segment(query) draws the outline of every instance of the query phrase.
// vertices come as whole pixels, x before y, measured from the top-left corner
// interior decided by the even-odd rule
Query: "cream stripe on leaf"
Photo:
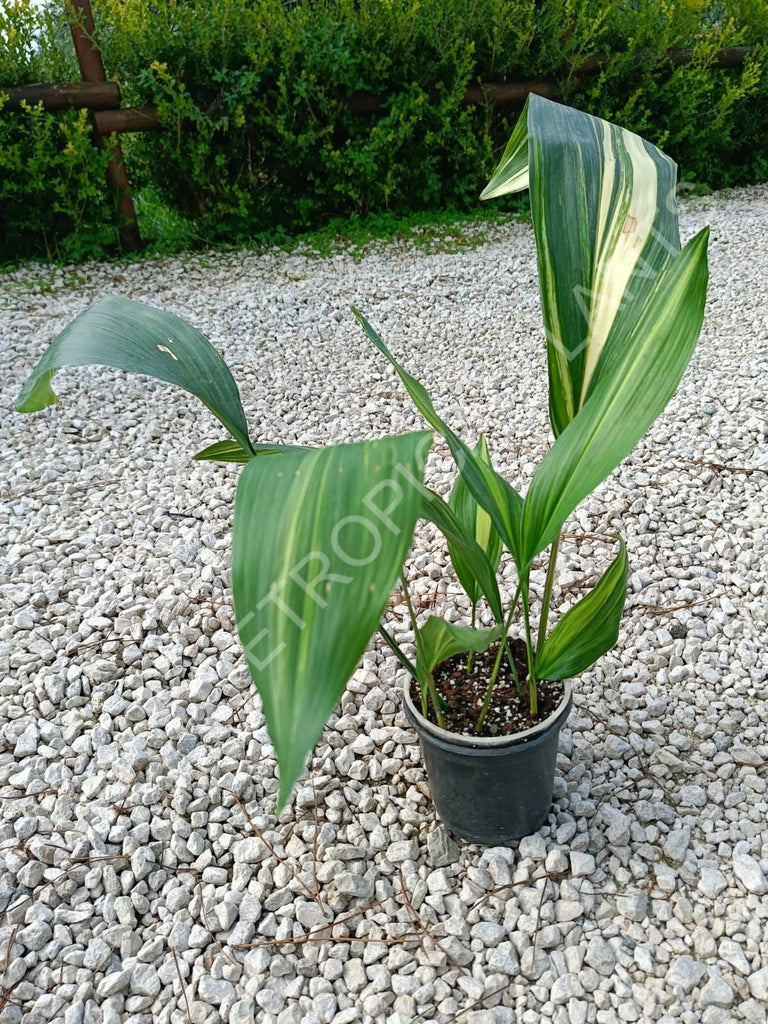
[[[238,629],[246,660],[263,702],[268,731],[280,765],[279,807],[284,805],[300,772],[378,623],[407,552],[422,502],[423,465],[432,435],[427,431],[404,436],[316,450],[297,451],[250,460],[241,473],[235,502],[233,556],[233,596]]]
[[[674,195],[677,168],[672,160],[641,138],[619,126],[531,94],[502,159],[482,197],[488,198],[529,187],[537,250],[543,313],[547,339],[550,383],[550,419],[557,437],[589,398],[604,353],[627,336],[627,325],[636,321],[656,286],[659,276],[681,249]]]
[[[597,369],[588,400],[545,455],[533,477],[523,507],[520,558],[525,567],[557,537],[564,522],[581,500],[594,490],[628,454],[670,401],[693,352],[702,324],[708,276],[707,259],[708,228],[696,235],[666,268],[641,315],[618,345],[607,349]]]

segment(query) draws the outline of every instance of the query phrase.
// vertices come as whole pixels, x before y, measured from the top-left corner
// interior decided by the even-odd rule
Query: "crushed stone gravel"
[[[416,741],[400,710],[398,666],[378,643],[369,648],[311,760],[291,807],[275,820],[275,761],[236,639],[229,586],[231,515],[237,468],[190,462],[191,454],[223,433],[194,399],[167,386],[96,367],[58,375],[61,404],[31,418],[9,411],[24,379],[52,336],[101,295],[119,294],[183,314],[212,339],[233,368],[255,438],[312,444],[360,439],[422,427],[388,367],[363,339],[348,305],[359,305],[468,442],[485,430],[496,465],[523,491],[549,441],[544,351],[532,230],[525,223],[497,227],[474,249],[424,254],[402,243],[376,248],[363,258],[241,251],[69,268],[32,266],[0,276],[0,355],[3,393],[0,549],[0,1023],[5,1024],[218,1024],[449,1024],[644,1022],[698,1024],[765,1023],[768,1016],[768,713],[766,695],[766,381],[768,377],[768,187],[754,187],[685,202],[681,220],[684,236],[712,225],[710,297],[701,342],[674,400],[637,449],[574,515],[563,551],[558,594],[572,602],[612,554],[610,531],[626,536],[631,562],[630,592],[618,646],[575,684],[575,708],[562,734],[553,809],[539,833],[504,848],[482,849],[451,838],[436,821]],[[440,539],[421,527],[408,571],[419,607],[460,619],[468,617]],[[430,484],[446,494],[453,476],[446,450],[438,444],[427,465]],[[409,641],[407,609],[394,597],[391,629]]]

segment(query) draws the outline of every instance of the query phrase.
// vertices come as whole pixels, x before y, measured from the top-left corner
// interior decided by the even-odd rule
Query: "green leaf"
[[[504,617],[495,570],[487,555],[472,537],[465,532],[460,522],[447,503],[435,492],[425,487],[422,491],[422,499],[421,516],[437,526],[449,542],[449,546],[462,563],[467,574],[476,580],[478,588],[487,601],[496,620],[500,622]]]
[[[681,251],[675,195],[676,165],[671,159],[637,135],[604,120],[533,94],[529,98],[502,158],[481,198],[490,198],[530,187],[532,217],[536,238],[543,313],[548,343],[551,424],[558,437],[591,395],[600,358],[619,340],[625,322],[635,322],[656,287],[657,277]]]
[[[526,102],[523,110],[517,120],[509,141],[489,183],[481,194],[480,199],[495,198],[507,194],[526,190],[529,186],[529,122],[534,106],[529,98]]]
[[[210,445],[193,456],[195,461],[218,461],[228,463],[246,463],[256,456],[272,455],[292,451],[309,450],[300,446],[271,445],[264,443],[251,443],[252,452],[246,451],[237,441],[225,440]]]
[[[451,624],[436,616],[430,616],[419,630],[418,635],[416,665],[418,677],[422,685],[426,685],[426,680],[430,678],[435,667],[448,658],[460,653],[470,652],[483,653],[503,634],[503,626],[499,625],[488,629],[479,629]]]
[[[234,519],[233,582],[234,607],[245,656],[262,699],[269,733],[280,767],[279,807],[285,805],[308,753],[313,747],[377,625],[407,552],[421,504],[420,483],[432,434],[421,431],[399,437],[252,459],[242,471],[237,490]]]
[[[402,666],[414,679],[418,679],[416,669],[412,662],[407,658],[402,649],[385,627],[380,622],[378,631]]]
[[[620,543],[620,552],[593,589],[564,614],[537,654],[536,663],[536,676],[542,679],[566,679],[574,676],[590,667],[600,657],[615,645],[626,598],[628,563],[625,543],[618,538]]]
[[[15,407],[18,412],[37,412],[59,400],[49,385],[56,371],[65,366],[99,364],[146,375],[177,385],[197,396],[221,422],[245,451],[252,448],[237,386],[226,364],[218,352],[202,334],[181,318],[139,303],[113,296],[102,299],[79,316],[53,340],[24,385]]]
[[[449,504],[467,536],[472,537],[487,557],[494,574],[498,569],[502,551],[502,540],[489,515],[477,501],[467,486],[463,477],[459,473],[449,499]],[[460,582],[466,591],[473,605],[477,604],[484,591],[471,566],[462,558],[462,551],[448,539],[448,546],[451,560]],[[485,436],[481,435],[473,454],[483,463],[488,466],[492,466]]]
[[[361,312],[352,306],[354,313],[370,341],[388,360],[396,371],[418,410],[431,426],[446,440],[460,473],[470,491],[482,508],[486,510],[503,541],[519,565],[520,538],[519,534],[523,501],[507,482],[488,465],[474,455],[470,448],[450,429],[437,413],[431,399],[426,390],[417,380],[399,365],[385,344]]]
[[[623,344],[614,348],[598,374],[589,399],[546,454],[533,477],[524,505],[522,528],[521,557],[525,566],[556,537],[567,517],[583,499],[617,467],[668,404],[692,355],[702,324],[708,275],[707,250],[708,229],[701,231],[661,275],[654,292],[638,320],[628,328]]]

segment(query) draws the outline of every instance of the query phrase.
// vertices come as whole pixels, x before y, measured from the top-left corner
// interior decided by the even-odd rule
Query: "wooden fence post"
[[[110,145],[101,135],[96,135],[96,144],[106,149],[110,157],[106,174],[107,183],[114,191],[118,201],[119,235],[122,248],[127,251],[137,251],[143,247],[135,209],[130,193],[122,149],[119,144]],[[70,0],[72,7],[80,16],[69,23],[83,82],[104,83],[106,79],[101,53],[93,41],[94,21],[89,0]]]

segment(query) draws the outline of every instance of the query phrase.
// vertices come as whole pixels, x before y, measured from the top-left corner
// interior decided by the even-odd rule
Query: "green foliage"
[[[34,0],[5,0],[0,6],[0,85],[19,85],[40,82],[69,81],[77,78],[77,65],[62,4],[55,3],[42,5]]]
[[[230,433],[238,444],[256,456],[257,451],[250,441],[238,389],[224,360],[203,335],[179,317],[117,296],[107,296],[83,313],[58,335],[36,366],[23,388],[16,405],[18,412],[36,412],[59,401],[51,386],[52,377],[61,367],[96,364],[149,375],[182,388],[198,397]]]
[[[564,99],[598,116],[622,124],[667,151],[681,166],[685,177],[717,188],[762,179],[758,163],[766,158],[766,137],[762,127],[768,114],[768,7],[760,0],[713,3],[708,0],[668,0],[659,4],[648,4],[630,14],[626,5],[613,3],[616,9],[615,28],[606,38],[606,50],[617,56],[597,75],[583,78],[578,96],[572,83],[563,91]],[[724,69],[715,60],[720,49],[752,45],[755,49],[741,67]],[[693,51],[691,63],[675,66],[667,56],[667,50],[689,48]]]
[[[105,184],[107,153],[94,147],[86,111],[45,112],[40,104],[25,106],[22,111],[3,116],[4,95],[0,92],[0,235],[4,239],[0,259],[44,253],[48,258],[79,259],[100,255],[115,239],[113,202]]]
[[[167,129],[161,136],[131,139],[131,172],[141,182],[154,182],[169,203],[195,219],[208,240],[246,238],[280,224],[292,232],[325,224],[329,217],[359,217],[383,209],[401,214],[432,206],[467,208],[477,199],[477,167],[492,161],[489,109],[460,105],[475,68],[474,45],[466,25],[452,29],[438,17],[438,4],[431,3],[431,14],[405,4],[345,3],[288,7],[270,0],[250,5],[246,24],[240,20],[243,5],[231,3],[202,16],[195,4],[165,6],[160,25],[141,16],[142,2],[126,6],[105,0],[97,8],[110,29],[103,45],[132,102],[157,104]],[[140,21],[136,39],[141,58],[126,72],[116,36],[133,20]],[[349,111],[343,98],[363,89],[386,97],[380,112],[362,116]],[[397,39],[396,60],[392,58],[392,39]]]
[[[765,0],[471,0],[221,0],[91,0],[108,77],[120,82],[124,105],[158,105],[165,127],[161,132],[121,136],[144,235],[168,248],[292,237],[337,220],[358,223],[370,217],[404,218],[423,210],[475,211],[479,182],[489,173],[518,113],[506,107],[462,103],[467,87],[478,82],[541,79],[552,81],[564,102],[624,125],[665,149],[681,166],[684,179],[718,188],[768,177],[768,14]],[[114,241],[111,203],[91,154],[68,167],[61,154],[75,131],[76,115],[52,116],[37,149],[31,143],[32,126],[20,115],[0,114],[0,167],[11,180],[0,185],[1,215],[9,237],[31,250],[83,254]],[[40,7],[31,0],[8,0],[0,10],[0,84],[77,79],[78,73],[61,3]],[[716,67],[718,50],[743,44],[756,48],[742,68]],[[345,100],[360,92],[380,97],[378,108],[353,114]],[[615,55],[596,75],[579,72],[582,61],[599,53]],[[691,48],[692,62],[674,66],[666,51]],[[67,181],[67,197],[51,183]],[[41,191],[40,201],[21,198]]]
[[[669,161],[642,140],[573,109],[533,96],[486,193],[493,194],[529,186],[545,312],[577,284],[589,297],[582,314],[589,322],[586,367],[567,409],[567,422],[552,421],[556,437],[522,498],[494,469],[483,437],[472,451],[438,414],[426,389],[400,365],[361,312],[353,310],[369,340],[392,365],[427,424],[446,440],[460,475],[449,504],[423,484],[423,470],[432,435],[427,431],[352,444],[290,450],[274,442],[251,442],[236,384],[218,353],[202,335],[179,318],[119,298],[105,299],[81,315],[52,342],[23,387],[16,409],[31,413],[57,401],[49,383],[58,367],[96,363],[117,366],[173,383],[197,395],[233,437],[206,447],[196,458],[246,463],[238,484],[234,518],[233,596],[244,655],[262,699],[269,733],[280,765],[279,807],[284,806],[310,752],[385,609],[420,516],[434,523],[446,537],[457,574],[469,593],[474,624],[477,603],[484,596],[496,623],[482,631],[431,617],[420,627],[402,574],[403,592],[417,645],[415,667],[384,627],[381,634],[421,687],[423,715],[430,709],[441,726],[446,695],[438,692],[433,671],[440,661],[459,652],[482,652],[502,637],[475,729],[481,732],[505,652],[520,684],[506,639],[521,602],[531,715],[538,716],[537,678],[561,679],[587,668],[616,642],[626,593],[627,563],[625,547],[591,592],[564,614],[547,637],[548,612],[561,529],[578,504],[616,468],[668,403],[692,354],[702,324],[707,282],[707,228],[680,250]],[[531,627],[531,571],[534,557],[552,545],[535,646]],[[503,545],[513,558],[519,576],[515,595],[504,611],[496,576]],[[550,373],[550,395],[571,387],[566,375]],[[565,195],[573,201],[548,205],[542,200]],[[658,236],[666,239],[663,255],[654,250]]]
[[[183,212],[206,240],[243,240],[277,227],[292,233],[325,225],[329,218],[360,218],[377,211],[403,217],[422,208],[474,209],[477,201],[478,167],[488,172],[514,115],[486,104],[462,105],[468,84],[502,78],[547,78],[556,82],[569,103],[622,123],[668,149],[695,179],[715,186],[747,180],[759,170],[758,154],[765,153],[765,140],[736,147],[738,129],[757,131],[747,109],[761,106],[760,88],[768,89],[768,61],[761,51],[742,69],[712,69],[713,54],[723,46],[768,42],[764,13],[758,0],[668,0],[663,4],[628,5],[625,0],[476,0],[471,6],[455,0],[332,0],[286,4],[279,0],[235,0],[214,6],[199,0],[157,5],[147,0],[97,0],[98,27],[109,69],[119,76],[129,102],[158,104],[168,128],[162,135],[131,138],[131,174],[156,188],[168,206]],[[599,75],[577,79],[573,72],[585,58],[602,51],[621,55]],[[342,101],[360,91],[383,97],[381,108],[368,114],[353,114]],[[692,64],[674,68],[664,54],[668,48],[691,46],[696,56]],[[637,60],[635,53],[647,50],[653,54]]]
[[[0,235],[3,239],[0,261],[15,256],[44,254],[50,257],[79,258],[100,254],[114,238],[112,202],[104,183],[106,155],[94,148],[86,111],[44,112],[40,105],[26,107],[18,113],[3,111],[7,98],[0,84]],[[29,0],[9,0],[0,6],[0,83],[17,85],[35,82],[66,81],[78,77],[69,33],[59,7],[41,8]]]

